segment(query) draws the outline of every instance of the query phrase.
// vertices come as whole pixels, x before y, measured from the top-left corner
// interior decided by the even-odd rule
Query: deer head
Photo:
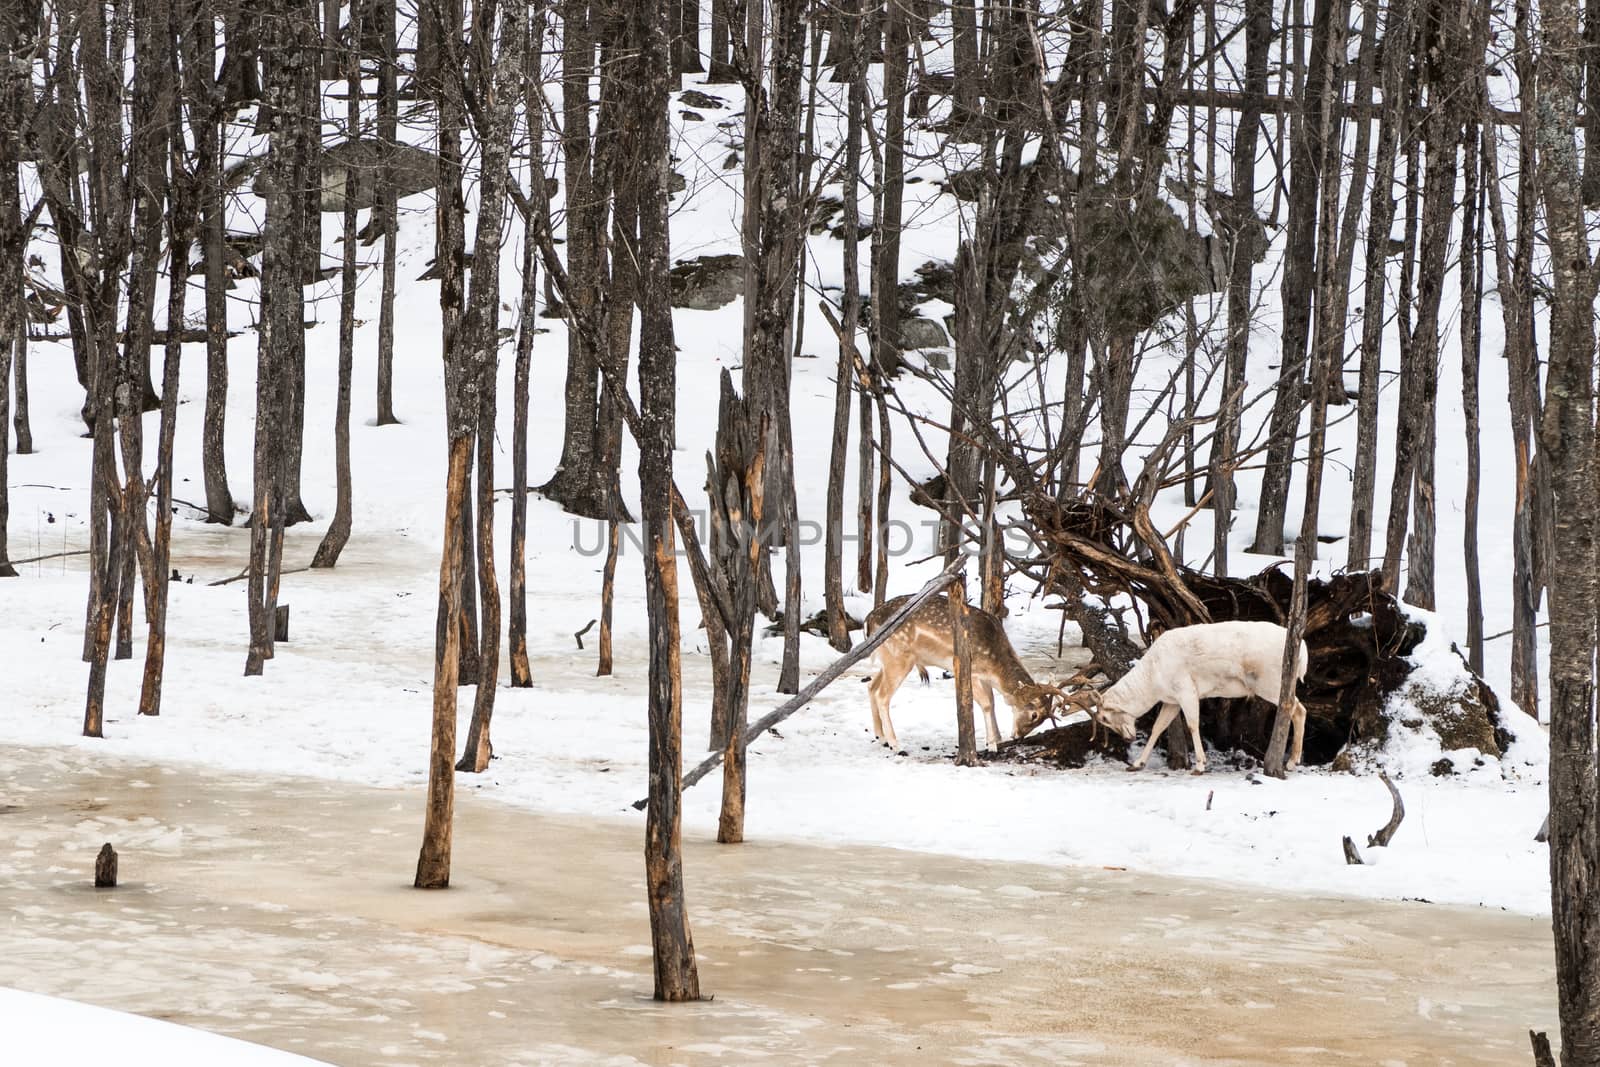
[[[1057,715],[1062,713],[1062,703],[1067,697],[1056,685],[1025,685],[1018,694],[1020,698],[1014,708],[1014,738],[1022,738],[1047,720],[1055,724]]]
[[[1104,705],[1101,690],[1085,687],[1071,694],[1066,698],[1069,704],[1088,713],[1094,722],[1119,735],[1126,740],[1132,740],[1136,734],[1135,726],[1136,718],[1119,707]]]

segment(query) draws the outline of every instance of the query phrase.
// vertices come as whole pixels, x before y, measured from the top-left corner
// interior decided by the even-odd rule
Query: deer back
[[[974,677],[989,681],[1009,697],[1021,686],[1034,684],[1030,674],[1022,664],[998,618],[980,608],[968,606],[968,638]],[[892,654],[909,655],[915,664],[950,669],[954,657],[948,598],[939,593],[923,603],[885,643],[885,650],[894,645]],[[864,631],[870,636],[910,598],[903,596],[886,601],[867,615]]]

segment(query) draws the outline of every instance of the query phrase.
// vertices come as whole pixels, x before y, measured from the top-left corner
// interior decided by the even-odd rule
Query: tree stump
[[[95,864],[94,882],[95,888],[113,888],[117,885],[118,877],[118,856],[110,842],[104,844],[97,856]]]
[[[281,604],[276,607],[275,620],[275,642],[289,642],[289,605]]]

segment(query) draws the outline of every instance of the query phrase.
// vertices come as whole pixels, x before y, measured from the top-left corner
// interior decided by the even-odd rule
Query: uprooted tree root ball
[[[1428,636],[1425,622],[1409,614],[1387,590],[1381,572],[1353,572],[1308,582],[1306,639],[1311,665],[1299,694],[1308,711],[1303,762],[1351,768],[1358,754],[1383,749],[1395,724],[1434,729],[1444,749],[1474,748],[1499,757],[1509,742],[1494,691],[1462,661],[1457,683],[1447,689],[1412,678],[1417,665],[1410,657]],[[1179,566],[1161,567],[1143,547],[1148,518],[1141,522],[1106,504],[1062,504],[1052,499],[1029,500],[1028,512],[1048,552],[1049,589],[1065,597],[1067,613],[1083,628],[1085,643],[1114,680],[1130,666],[1128,636],[1117,621],[1081,602],[1084,592],[1108,599],[1123,594],[1136,600],[1145,642],[1169,628],[1238,618],[1287,624],[1293,579],[1275,566],[1247,578],[1216,577]],[[1200,732],[1209,745],[1259,759],[1265,754],[1277,709],[1260,700],[1203,700]],[[1407,696],[1404,714],[1389,714],[1391,696],[1404,690]]]

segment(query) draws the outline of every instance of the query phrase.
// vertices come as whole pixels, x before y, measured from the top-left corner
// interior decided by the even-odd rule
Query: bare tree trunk
[[[677,33],[674,37],[674,61],[673,68],[675,73],[700,73],[704,71],[700,58],[700,0],[672,0],[678,7]]]
[[[377,98],[378,136],[383,163],[379,176],[378,202],[383,238],[383,257],[377,356],[377,426],[398,424],[393,405],[394,305],[397,265],[397,201],[393,159],[398,127],[396,13],[396,0],[378,0],[377,6],[380,22],[378,29],[381,51]]]
[[[221,146],[223,114],[222,93],[215,76],[216,46],[212,0],[202,0],[193,14],[191,29],[184,34],[186,87],[191,100],[191,124],[197,145],[201,235],[205,285],[206,357],[206,391],[202,438],[202,463],[209,523],[232,525],[234,505],[227,474],[225,451],[228,380],[225,217]]]
[[[463,590],[473,582],[469,546],[473,533],[468,508],[474,437],[479,424],[477,393],[479,368],[475,363],[473,346],[474,323],[463,319],[461,297],[463,256],[460,135],[464,102],[455,43],[462,40],[462,13],[454,0],[426,7],[422,21],[441,48],[421,87],[435,101],[439,149],[435,258],[441,269],[440,297],[449,465],[447,475],[439,601],[436,612],[436,654],[428,794],[423,837],[415,880],[416,888],[446,888],[449,883],[452,837],[457,693],[462,646]]]
[[[981,60],[977,16],[977,0],[950,0],[949,5],[952,26],[953,92],[951,104],[950,129],[957,133],[979,117],[984,80],[984,68]],[[903,4],[908,0],[887,0],[892,4]]]
[[[1531,0],[1518,0],[1516,5],[1515,67],[1522,90],[1515,247],[1513,254],[1503,231],[1497,237],[1502,277],[1511,277],[1510,298],[1503,282],[1499,284],[1503,314],[1515,315],[1506,325],[1513,437],[1517,451],[1517,491],[1514,529],[1512,672],[1513,699],[1527,713],[1538,718],[1539,684],[1537,614],[1549,564],[1547,546],[1551,535],[1549,465],[1534,448],[1541,426],[1538,349],[1534,315],[1533,276],[1537,190],[1534,113],[1537,107]],[[1499,182],[1490,182],[1491,197],[1499,198]],[[1495,218],[1503,224],[1504,216],[1496,199]],[[1495,163],[1494,152],[1488,152],[1485,159]]]
[[[611,255],[596,251],[602,262],[596,270],[603,277],[609,272],[609,288],[601,316],[601,344],[598,350],[603,379],[625,381],[633,332],[633,312],[637,297],[637,177],[628,168],[635,166],[633,131],[623,128],[630,86],[614,73],[624,69],[615,40],[620,37],[621,6],[605,8],[607,23],[599,33],[607,42],[601,54],[602,88],[595,137],[597,147],[592,182],[597,197],[611,197]],[[622,447],[622,413],[608,389],[601,393],[596,442],[599,467],[614,474],[608,494],[607,550],[602,572],[600,627],[597,643],[597,676],[610,676],[613,668],[613,616],[616,570],[622,544],[622,525],[627,519],[620,496],[620,455]]]
[[[844,331],[859,358],[860,346],[856,343],[861,324],[859,246],[861,222],[860,189],[862,172],[861,141],[867,116],[863,31],[866,18],[866,0],[854,0],[834,21],[834,33],[845,38],[844,70],[850,84],[847,94],[846,156],[842,178],[843,222],[845,229],[844,289],[841,296]],[[858,427],[856,517],[856,589],[865,594],[873,590],[873,556],[876,530],[874,520],[874,472],[876,468],[872,405],[869,400],[866,375],[858,373],[854,359],[849,371],[857,394],[857,423]]]
[[[1404,544],[1410,521],[1411,490],[1414,477],[1417,429],[1419,425],[1417,389],[1423,372],[1413,355],[1416,336],[1412,323],[1415,290],[1417,246],[1421,219],[1422,182],[1417,178],[1421,169],[1421,137],[1417,123],[1409,123],[1405,129],[1402,145],[1406,160],[1406,204],[1396,311],[1400,363],[1399,408],[1395,437],[1394,462],[1382,563],[1386,588],[1398,591]],[[1418,84],[1414,69],[1409,79],[1404,106],[1408,108],[1417,102]]]
[[[78,293],[91,296],[83,305],[91,387],[87,404],[94,441],[91,475],[91,580],[85,633],[85,658],[90,664],[83,734],[92,737],[102,737],[106,672],[124,558],[127,513],[117,479],[115,433],[119,391],[126,369],[116,352],[116,315],[118,282],[129,249],[128,202],[124,192],[123,122],[120,104],[125,41],[128,29],[126,9],[115,11],[108,28],[104,6],[95,4],[84,7],[81,20],[83,77],[89,123],[88,138],[92,245],[87,239],[82,247],[96,253],[92,279],[82,277],[86,267],[76,254],[63,257],[63,269],[76,280]],[[72,160],[77,133],[68,119],[59,134],[56,164],[65,167],[69,182],[77,186]],[[65,204],[57,225],[67,222],[66,244],[70,249],[86,236],[77,209],[83,201],[73,189],[73,203]],[[65,116],[76,113],[76,89]]]
[[[567,268],[574,286],[568,298],[580,304],[569,312],[585,318],[598,310],[597,297],[602,278],[605,190],[595,188],[592,174],[596,147],[590,124],[589,83],[595,68],[595,51],[601,16],[589,0],[563,0],[563,125],[561,133],[565,170]],[[571,513],[603,520],[610,513],[605,497],[612,479],[597,462],[600,431],[598,423],[598,354],[589,347],[580,330],[569,330],[563,447],[555,474],[538,490]]]
[[[511,686],[518,688],[532,687],[532,680],[527,644],[526,539],[527,520],[527,467],[531,358],[536,329],[537,261],[530,219],[525,226],[522,288],[513,385],[513,469],[509,591],[509,637]],[[546,13],[546,0],[540,0],[531,10],[525,58],[524,84],[532,194],[537,209],[548,213],[548,200],[545,189],[542,144],[543,125],[540,68]]]
[[[321,145],[320,32],[314,0],[305,0],[312,8],[301,22],[301,47],[310,54],[298,67],[297,96],[293,108],[295,151],[293,184],[295,203],[300,215],[297,239],[296,281],[297,307],[303,311],[303,286],[319,272],[321,255],[320,166]],[[286,526],[312,520],[301,494],[306,384],[306,353],[304,326],[293,330],[285,376],[286,399],[284,431],[278,445],[282,452],[283,474],[280,486],[283,502],[281,519]]]
[[[789,352],[785,342],[792,324],[803,224],[798,184],[801,90],[806,36],[802,0],[783,0],[772,7],[770,89],[754,107],[756,158],[753,211],[746,209],[744,241],[753,252],[746,289],[745,392],[769,412],[765,498],[772,501],[783,532],[786,560],[784,611],[785,645],[778,686],[780,692],[798,692],[798,629],[800,606],[800,582],[792,436],[789,414]],[[751,22],[752,44],[759,47],[758,22]]]
[[[638,139],[639,266],[641,323],[638,369],[641,403],[638,442],[642,518],[648,541],[645,570],[650,639],[648,700],[650,786],[646,822],[645,861],[653,947],[656,1000],[679,1001],[700,999],[698,974],[684,896],[681,848],[681,685],[677,567],[674,553],[671,468],[676,381],[668,255],[668,94],[670,81],[669,36],[663,0],[632,4],[626,22],[627,33],[642,55],[637,67],[636,114],[628,121]]]
[[[1549,844],[1562,1064],[1572,1067],[1600,1062],[1600,897],[1593,889],[1600,880],[1600,791],[1597,787],[1594,653],[1597,635],[1596,510],[1594,401],[1596,280],[1585,230],[1576,133],[1582,58],[1576,0],[1545,0],[1540,6],[1540,96],[1534,128],[1538,149],[1538,179],[1544,205],[1554,289],[1551,317],[1547,392],[1540,439],[1554,497],[1554,556],[1548,561],[1550,604],[1550,779]]]
[[[1407,550],[1406,601],[1431,611],[1435,606],[1435,564],[1436,530],[1434,470],[1437,430],[1437,383],[1441,343],[1439,318],[1457,184],[1456,160],[1463,116],[1477,79],[1470,67],[1477,59],[1466,46],[1464,20],[1443,4],[1438,10],[1436,37],[1423,64],[1430,104],[1424,123],[1427,158],[1423,199],[1417,314],[1411,361],[1417,372],[1412,437],[1416,453],[1412,470],[1413,528]],[[1397,468],[1408,458],[1397,451]]]
[[[1342,56],[1329,46],[1331,36],[1344,37],[1344,26],[1334,26],[1334,0],[1316,0],[1311,31],[1310,68],[1301,104],[1294,117],[1290,164],[1290,187],[1286,255],[1281,292],[1283,311],[1282,340],[1278,385],[1273,404],[1252,552],[1269,555],[1281,554],[1299,417],[1306,403],[1303,391],[1312,312],[1311,300],[1316,270],[1317,205],[1325,129],[1321,119],[1326,107],[1325,94],[1337,91],[1342,82],[1330,82],[1324,71],[1342,67]]]
[[[1314,298],[1317,314],[1311,352],[1311,421],[1304,509],[1295,551],[1294,580],[1277,709],[1263,768],[1266,775],[1284,777],[1286,747],[1298,677],[1299,649],[1306,629],[1307,583],[1316,552],[1330,382],[1342,359],[1344,326],[1338,228],[1340,201],[1339,165],[1342,139],[1333,108],[1342,84],[1348,14],[1345,0],[1319,0],[1320,47],[1314,46],[1317,109],[1303,117],[1317,126],[1315,141],[1319,154],[1311,165],[1328,179],[1320,184],[1316,203],[1317,251]]]
[[[711,41],[709,57],[709,68],[706,80],[707,84],[732,83],[739,79],[730,61],[730,7],[733,0],[711,0]]]
[[[335,422],[336,502],[335,513],[311,563],[312,568],[334,567],[350,537],[352,526],[352,493],[350,419],[355,321],[357,214],[355,193],[357,184],[355,170],[346,171],[342,226],[342,249],[338,376]],[[362,33],[360,1],[352,3],[347,58],[347,110],[346,123],[347,143],[353,147],[359,138],[361,105],[360,38]],[[338,9],[336,0],[331,0],[334,27],[324,35],[330,44],[337,37]]]
[[[977,766],[973,703],[972,660],[967,621],[968,609],[964,576],[956,575],[947,591],[952,639],[952,669],[955,683],[957,730],[957,750],[955,761],[958,766]]]
[[[459,629],[450,623],[459,615],[459,594],[463,579],[460,509],[468,493],[468,463],[472,442],[470,429],[464,429],[450,440],[438,611],[443,650],[436,666],[433,690],[433,714],[425,824],[414,885],[422,889],[448,888],[452,845],[454,789],[454,758],[457,706],[457,668],[459,648]]]
[[[1587,207],[1600,206],[1600,0],[1586,0],[1583,15],[1584,87],[1583,126],[1585,135],[1584,143],[1582,203]]]
[[[303,205],[296,182],[305,172],[297,157],[304,141],[295,109],[302,100],[304,64],[316,62],[306,24],[315,18],[315,0],[275,0],[263,16],[273,61],[269,64],[264,107],[267,113],[269,148],[264,170],[266,209],[263,244],[262,290],[265,307],[258,339],[258,373],[254,463],[254,501],[251,518],[251,544],[247,590],[251,637],[244,674],[259,675],[272,654],[284,511],[283,437],[288,413],[286,370],[291,366],[297,337],[303,345],[303,291],[301,283]]]
[[[162,399],[157,450],[157,483],[156,524],[152,552],[152,601],[138,714],[155,716],[160,713],[164,675],[173,495],[173,457],[178,401],[182,337],[190,249],[198,220],[196,194],[201,192],[205,179],[186,176],[175,168],[170,185],[171,204],[167,219],[169,246],[169,270],[162,385]],[[171,28],[173,48],[201,27],[192,10],[178,9],[189,18]],[[174,124],[170,129],[175,157],[183,152],[182,126]]]
[[[885,372],[893,373],[900,365],[899,295],[898,290],[905,171],[904,150],[904,127],[908,64],[909,35],[903,3],[889,3],[884,17],[883,138],[874,192],[874,220],[871,238],[871,350],[874,363]],[[878,526],[882,529],[885,519],[880,512]]]
[[[1263,101],[1267,90],[1268,60],[1272,34],[1271,0],[1245,0],[1246,63],[1244,84],[1245,104],[1239,115],[1233,157],[1229,282],[1227,286],[1227,335],[1222,396],[1210,475],[1214,508],[1214,571],[1222,577],[1228,573],[1228,536],[1234,519],[1235,497],[1234,467],[1241,430],[1241,402],[1252,321],[1252,298],[1257,220],[1254,205],[1256,192],[1255,169]]]
[[[1484,614],[1478,540],[1480,475],[1479,364],[1481,356],[1483,213],[1482,167],[1478,153],[1482,142],[1476,122],[1469,122],[1464,135],[1464,191],[1461,254],[1461,282],[1462,302],[1460,311],[1462,394],[1467,456],[1466,493],[1463,505],[1463,549],[1467,596],[1467,635],[1469,667],[1480,676],[1484,671]]]
[[[765,448],[770,439],[767,416],[735,393],[729,373],[723,372],[715,464],[708,485],[717,536],[714,551],[725,601],[732,610],[728,663],[722,794],[718,825],[719,843],[743,842],[746,789],[746,739],[752,654],[765,489]]]
[[[22,109],[31,92],[30,61],[22,57],[31,54],[38,14],[25,12],[26,5],[14,4],[0,11],[0,59],[6,66],[0,73],[0,577],[17,577],[7,553],[8,494],[9,412],[13,352],[17,353],[18,417],[22,419],[21,395],[25,389],[24,357],[27,328],[23,283],[27,238],[24,234],[18,168],[20,162]],[[19,420],[18,435],[21,452],[22,424]]]
[[[463,330],[477,390],[478,579],[482,603],[481,652],[474,709],[459,770],[483,772],[492,756],[490,729],[496,694],[500,654],[501,602],[494,562],[494,453],[497,400],[500,289],[499,260],[518,81],[522,78],[525,37],[521,5],[512,3],[499,6],[499,48],[495,50],[487,16],[477,22],[472,43],[477,57],[478,99],[492,102],[476,131],[481,153],[480,191],[470,301]]]
[[[1405,120],[1403,90],[1412,34],[1413,0],[1396,0],[1387,9],[1384,30],[1382,89],[1384,105],[1380,117],[1366,246],[1357,412],[1357,442],[1354,467],[1347,569],[1360,570],[1370,568],[1377,459],[1377,427],[1386,285],[1387,247],[1395,213],[1393,189],[1397,147]],[[1375,10],[1367,16],[1375,20]]]
[[[859,57],[859,15],[854,11],[837,15],[835,34],[846,38],[843,68],[848,87],[845,163],[841,177],[844,214],[842,316],[844,337],[840,339],[836,378],[835,409],[827,495],[825,565],[825,587],[830,645],[840,652],[851,648],[843,600],[843,517],[847,451],[850,426],[850,397],[855,383],[854,360],[860,308],[859,251],[859,181],[861,162],[860,142],[863,111]],[[857,586],[863,591],[870,589],[871,500],[869,488],[872,459],[870,448],[871,413],[864,392],[860,398],[860,421],[863,427],[859,463]]]

